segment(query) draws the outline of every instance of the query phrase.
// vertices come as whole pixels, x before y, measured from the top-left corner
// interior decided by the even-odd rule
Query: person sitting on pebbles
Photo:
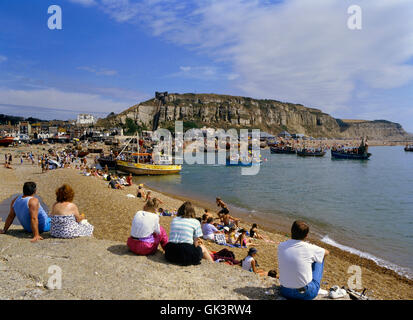
[[[75,193],[71,186],[65,184],[56,190],[56,202],[53,206],[51,214],[51,224],[50,233],[52,237],[59,238],[64,238],[68,239],[80,237],[91,237],[93,233],[94,227],[88,223],[83,214],[80,214],[77,206],[73,202]]]
[[[256,256],[258,252],[259,251],[255,248],[253,247],[249,249],[246,259],[245,257],[241,262],[242,269],[251,272],[258,274],[261,276],[265,276],[269,274],[262,269],[258,269],[258,263],[256,260]]]
[[[142,211],[136,213],[132,222],[131,235],[127,241],[127,245],[131,251],[139,255],[151,255],[156,253],[159,243],[164,249],[168,241],[168,237],[166,232],[163,227],[159,223],[159,215],[156,213],[159,206],[159,201],[155,198],[147,201]]]
[[[23,194],[15,198],[10,205],[10,211],[5,223],[3,230],[0,230],[0,234],[4,234],[6,233],[16,217],[26,232],[33,233],[32,243],[44,239],[39,235],[41,233],[50,231],[50,223],[51,219],[41,205],[39,200],[35,196],[37,189],[36,182],[25,182],[23,188]]]

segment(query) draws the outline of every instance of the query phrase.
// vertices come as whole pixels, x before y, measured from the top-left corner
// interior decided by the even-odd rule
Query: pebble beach
[[[14,155],[13,169],[0,168],[0,203],[21,192],[23,183],[27,181],[35,181],[38,187],[37,194],[50,209],[55,201],[55,190],[64,183],[70,184],[76,193],[74,201],[90,223],[95,226],[94,239],[65,240],[66,244],[62,252],[51,243],[62,242],[45,235],[45,240],[35,244],[30,243],[29,236],[20,231],[21,227],[15,226],[9,234],[0,236],[0,259],[4,265],[0,271],[0,287],[4,287],[3,282],[12,280],[4,276],[5,268],[10,272],[19,270],[43,283],[44,272],[32,270],[28,261],[12,257],[18,250],[20,255],[36,256],[34,264],[41,265],[47,255],[65,256],[70,258],[61,258],[62,263],[75,274],[81,274],[71,286],[71,290],[53,294],[39,294],[39,297],[27,296],[33,298],[58,299],[76,298],[97,299],[107,298],[114,299],[277,299],[277,279],[266,277],[261,279],[257,276],[244,271],[240,267],[221,264],[210,264],[203,262],[201,266],[179,267],[166,263],[161,247],[154,257],[139,257],[129,253],[126,244],[134,214],[143,208],[144,201],[127,195],[136,195],[136,185],[120,190],[109,189],[107,182],[95,177],[88,177],[81,175],[78,169],[59,169],[41,173],[41,168],[26,161],[21,165],[17,152],[32,151],[36,154],[44,152],[44,146],[0,149],[1,156],[10,152]],[[326,260],[322,288],[326,290],[335,285],[346,286],[349,278],[352,274],[346,273],[351,265],[360,266],[362,271],[362,287],[368,289],[367,294],[373,299],[413,299],[413,281],[403,277],[390,270],[379,266],[372,261],[343,251],[312,238],[308,240],[327,249],[332,253]],[[257,258],[261,268],[267,271],[277,269],[277,247],[280,242],[287,240],[289,235],[276,230],[267,230],[264,226],[260,226],[261,233],[272,241],[254,240],[254,245],[259,251]],[[172,211],[182,205],[183,199],[171,196],[159,190],[152,190],[152,197],[158,198],[163,202],[162,207]],[[115,275],[105,280],[99,278],[99,269],[110,274],[109,264],[122,271],[119,276],[124,287],[118,285],[116,290],[102,289],[117,281]],[[137,281],[145,281],[145,294],[136,291],[126,275],[133,274],[134,270],[146,279]],[[86,290],[89,277],[83,276],[76,262],[76,254],[83,263],[82,268],[83,272],[98,272],[94,276],[97,290]],[[245,257],[248,249],[230,248],[239,260]],[[205,241],[207,247],[214,252],[225,248],[214,243]],[[160,222],[169,234],[170,217],[161,217]],[[240,226],[249,230],[252,222],[242,219]],[[204,208],[197,205],[196,210],[198,217],[202,215]],[[134,263],[145,266],[140,272],[134,269]],[[0,298],[5,298],[6,293],[0,291]],[[99,257],[102,267],[96,263],[96,257]],[[270,289],[275,289],[274,294],[267,294]],[[12,293],[9,298],[20,298]],[[33,289],[43,291],[43,287],[36,289],[35,283]],[[175,293],[170,289],[179,286]],[[89,164],[94,161],[90,157]],[[0,212],[4,216],[5,212]]]

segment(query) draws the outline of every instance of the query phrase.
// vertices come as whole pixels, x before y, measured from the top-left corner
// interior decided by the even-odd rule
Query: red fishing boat
[[[2,137],[4,138],[0,138],[0,146],[8,147],[10,145],[14,142],[14,138],[12,137]]]

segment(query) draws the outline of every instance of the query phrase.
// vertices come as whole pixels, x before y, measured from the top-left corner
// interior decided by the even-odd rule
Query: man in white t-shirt
[[[281,243],[278,247],[279,278],[281,285],[281,294],[286,298],[292,299],[311,300],[316,297],[320,288],[324,265],[324,257],[330,253],[327,250],[304,241],[309,233],[309,227],[305,222],[297,220],[293,224],[291,230],[291,239]]]

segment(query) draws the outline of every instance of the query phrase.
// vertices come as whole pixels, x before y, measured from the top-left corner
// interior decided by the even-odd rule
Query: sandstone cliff
[[[374,121],[357,121],[336,119],[318,109],[304,107],[303,105],[270,100],[261,100],[244,97],[210,94],[169,94],[164,104],[158,108],[159,101],[155,99],[148,100],[132,107],[117,115],[106,119],[112,125],[125,124],[127,118],[134,120],[137,124],[144,125],[151,129],[156,114],[159,114],[159,124],[163,127],[171,126],[175,120],[180,120],[193,123],[200,127],[206,126],[226,129],[230,127],[241,128],[257,128],[275,134],[285,130],[291,133],[300,133],[316,137],[341,138],[354,138],[358,139],[362,136],[367,136],[371,139],[397,140],[401,141],[406,139],[408,135],[399,124],[382,120]]]

